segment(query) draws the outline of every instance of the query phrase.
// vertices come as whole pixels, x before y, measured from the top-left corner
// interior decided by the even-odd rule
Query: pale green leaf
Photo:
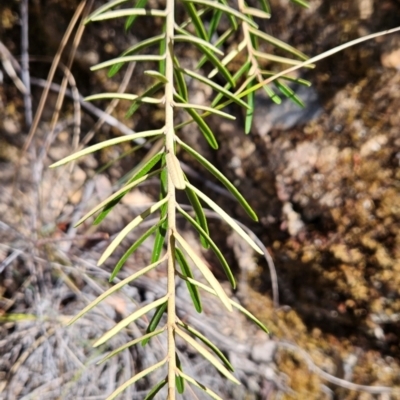
[[[161,41],[165,38],[165,34],[161,34],[147,39],[135,44],[126,50],[121,54],[121,56],[125,56],[134,54],[140,51]],[[108,72],[108,76],[111,77],[115,75],[121,68],[124,64],[125,63],[120,63],[112,66]],[[165,52],[165,51],[161,53],[159,54],[164,54]]]
[[[192,43],[196,45],[201,49],[206,48],[222,56],[224,53],[216,47],[210,43],[200,38],[191,35],[185,31],[180,29],[180,31],[186,32],[184,33],[186,34],[179,35],[175,35],[174,37],[174,41],[177,42],[187,42]]]
[[[241,227],[219,206],[212,200],[198,189],[192,185],[187,181],[186,185],[196,192],[197,195],[206,203],[218,214],[219,214],[224,221],[234,230],[241,236],[243,240],[247,242],[255,251],[262,255],[264,254],[262,250],[259,247]]]
[[[245,199],[237,189],[217,168],[210,162],[204,157],[197,152],[191,147],[179,139],[178,138],[178,143],[201,164],[205,168],[221,182],[227,189],[237,200],[243,208],[254,221],[258,221],[258,217],[254,211]]]
[[[265,11],[250,7],[247,7],[243,9],[243,13],[247,15],[252,15],[250,16],[258,18],[263,19],[269,19],[271,16],[271,14],[266,12]]]
[[[158,363],[137,374],[115,390],[106,400],[113,400],[127,388],[134,383],[162,366],[166,363],[167,359],[166,357],[165,359]]]
[[[219,357],[226,367],[226,368],[232,372],[234,371],[232,364],[229,361],[218,347],[214,344],[206,337],[194,328],[182,322],[178,322],[178,324],[184,328],[194,336],[198,338],[200,340],[207,346]]]
[[[143,336],[136,339],[128,342],[124,344],[118,348],[112,351],[99,361],[97,364],[100,364],[104,362],[117,354],[130,347],[135,345],[144,340],[149,339],[157,335],[158,335],[166,330],[166,326],[156,331],[153,331],[144,335]]]
[[[121,143],[129,141],[133,141],[137,139],[142,138],[161,135],[164,131],[164,127],[163,129],[152,130],[119,137],[104,141],[95,145],[88,147],[69,156],[49,166],[49,168],[55,168],[61,166],[77,159],[84,156],[105,148]]]
[[[118,64],[128,62],[139,62],[144,61],[142,62],[160,61],[165,59],[165,55],[134,55],[130,56],[123,56],[112,59],[98,64],[92,67],[91,66],[91,71],[95,71],[104,68],[112,66]]]
[[[127,284],[139,277],[150,271],[160,264],[167,258],[165,257],[156,262],[151,264],[130,276],[121,281],[104,292],[94,300],[68,322],[68,326],[72,324],[84,315],[86,314],[93,308],[106,298]]]
[[[308,56],[298,50],[292,46],[291,46],[284,42],[268,34],[259,30],[249,27],[249,31],[254,35],[273,45],[294,55],[298,57],[303,60],[307,60]]]
[[[252,126],[255,109],[255,92],[252,92],[247,95],[248,106],[249,104],[250,109],[246,110],[245,125],[245,134],[249,134]],[[251,81],[248,86],[249,87],[251,87]]]
[[[89,15],[85,21],[85,24],[89,23],[92,19],[92,18],[97,16],[114,7],[129,1],[130,0],[113,0],[115,1],[111,1],[96,9],[93,13]]]
[[[243,107],[247,109],[248,107],[246,103],[238,97],[233,94],[221,86],[209,79],[205,77],[187,69],[182,69],[183,72],[187,75],[209,86],[218,92],[222,93],[225,96],[234,102]]]
[[[103,264],[110,256],[114,252],[117,247],[131,230],[132,230],[143,222],[145,218],[157,211],[160,207],[168,201],[168,196],[150,207],[131,221],[116,237],[110,244],[99,259],[98,264],[99,265]]]
[[[218,1],[204,0],[183,0],[184,3],[192,3],[201,4],[209,7],[212,9],[217,9],[223,11],[223,12],[239,19],[243,21],[256,28],[258,27],[256,23],[251,19],[247,17],[247,16],[231,7],[228,6],[217,2]]]
[[[157,307],[168,299],[168,295],[167,295],[137,310],[127,317],[121,321],[111,329],[108,331],[99,339],[94,343],[93,347],[97,347],[103,344],[118,333],[127,326],[151,310]]]
[[[121,17],[140,16],[166,17],[166,12],[162,10],[157,10],[153,9],[149,10],[143,9],[130,8],[126,9],[121,9],[105,12],[90,18],[90,21],[100,21],[119,18]]]
[[[229,299],[225,292],[213,274],[208,267],[196,253],[192,249],[189,245],[178,232],[174,232],[174,236],[182,247],[192,260],[199,269],[212,288],[214,289],[221,301],[229,311],[232,311],[232,307]]]
[[[267,60],[290,65],[301,65],[302,63],[301,61],[278,56],[271,54],[265,53],[259,52],[261,51],[254,50],[253,53],[256,57]],[[309,65],[308,63],[307,66],[309,68],[313,68],[316,66],[313,64]]]
[[[210,396],[212,398],[215,400],[223,400],[222,398],[215,393],[210,389],[184,373],[181,371],[179,371],[179,375],[181,376],[187,381],[200,389]]]
[[[215,114],[228,119],[231,120],[236,120],[236,117],[230,114],[221,111],[211,107],[200,105],[188,103],[174,103],[174,107],[183,108],[189,108],[201,110],[210,112],[211,114]]]
[[[104,200],[92,209],[79,220],[74,226],[77,227],[97,212],[116,200],[120,200],[129,190],[135,187],[141,183],[145,181],[150,177],[157,175],[161,170],[157,170],[143,176],[135,180],[124,186],[116,192]]]
[[[305,8],[309,8],[309,2],[304,0],[291,0],[292,2]]]
[[[124,254],[120,259],[116,265],[109,279],[109,282],[112,282],[124,264],[132,253],[137,250],[138,247],[152,234],[156,231],[165,220],[165,218],[163,218],[155,225],[150,228],[138,239],[135,242]]]
[[[232,306],[239,310],[258,326],[265,332],[268,334],[269,332],[265,325],[260,321],[252,314],[247,310],[239,304],[232,300],[230,300]],[[217,296],[216,292],[211,288],[204,284],[192,278],[186,278],[188,281],[209,293],[214,295]]]
[[[302,101],[290,87],[283,83],[278,80],[274,81],[275,86],[281,91],[281,93],[292,101],[297,105],[302,108],[306,107],[305,106],[304,102]]]
[[[150,333],[154,332],[158,325],[162,317],[166,310],[168,305],[168,301],[166,301],[166,302],[157,307],[157,308],[152,317],[146,330],[146,333],[150,334]],[[149,342],[150,338],[151,337],[147,338],[143,338],[141,342],[142,346],[144,346]]]
[[[180,213],[184,216],[207,242],[210,246],[219,260],[229,281],[231,285],[235,290],[236,287],[236,282],[231,270],[225,258],[222,253],[206,231],[201,227],[197,221],[192,218],[189,214],[178,205],[177,208]]]
[[[168,81],[166,77],[164,75],[157,71],[151,70],[148,70],[144,71],[144,73],[145,75],[150,76],[155,79],[160,81],[165,84],[169,82]]]
[[[164,87],[164,83],[160,82],[157,82],[149,88],[141,95],[138,96],[138,97],[133,103],[126,113],[125,116],[127,118],[131,117],[139,108],[142,103],[140,99],[145,98],[151,96],[157,92],[159,90]]]
[[[223,375],[228,379],[237,384],[241,383],[233,376],[231,372],[229,372],[227,368],[218,361],[216,357],[212,355],[209,351],[202,346],[188,334],[177,327],[175,331],[178,335],[194,348],[206,359]]]
[[[89,96],[84,99],[85,101],[89,101],[109,99],[117,99],[135,101],[139,99],[140,97],[140,101],[144,103],[155,104],[160,104],[164,101],[162,99],[158,99],[149,97],[145,97],[133,94],[122,93],[116,92],[104,92],[106,93],[101,93]]]

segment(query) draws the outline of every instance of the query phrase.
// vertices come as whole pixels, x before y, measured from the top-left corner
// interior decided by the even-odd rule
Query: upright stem
[[[167,268],[168,276],[168,356],[168,400],[175,400],[175,375],[176,371],[175,346],[175,324],[176,322],[175,313],[175,240],[173,234],[176,228],[176,198],[175,187],[172,180],[170,171],[168,171],[168,232],[167,236],[168,240],[168,264]],[[173,43],[175,15],[174,14],[175,4],[174,0],[167,0],[166,13],[167,11],[166,24],[166,78],[168,82],[165,87],[165,143],[166,153],[174,153],[174,130],[173,89],[173,71],[174,41]]]

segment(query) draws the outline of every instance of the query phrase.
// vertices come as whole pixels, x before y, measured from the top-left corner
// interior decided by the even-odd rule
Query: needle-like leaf
[[[150,207],[139,215],[124,228],[116,237],[110,244],[99,259],[98,264],[99,265],[103,264],[110,256],[121,242],[131,230],[132,230],[142,222],[150,215],[157,211],[160,207],[168,201],[168,198],[166,197]]]
[[[217,400],[223,400],[223,399],[210,389],[196,380],[180,371],[179,370],[179,375],[181,376],[187,381],[200,389],[210,396],[212,399]]]
[[[134,383],[162,366],[166,363],[167,359],[166,357],[165,359],[154,365],[139,373],[127,381],[122,385],[115,390],[106,400],[112,400],[114,399],[128,387]]]
[[[178,138],[179,145],[190,154],[205,168],[221,182],[227,189],[237,200],[243,208],[254,221],[258,221],[258,218],[255,212],[233,184],[210,162],[191,147],[179,139]]]
[[[149,392],[144,399],[145,400],[153,400],[154,398],[163,387],[165,386],[168,381],[168,380],[166,377],[165,379],[156,384]]]
[[[139,277],[150,271],[156,267],[164,261],[165,261],[166,257],[164,257],[156,262],[151,264],[132,275],[126,278],[103,293],[94,300],[68,322],[68,325],[71,325],[84,315],[86,314],[93,308],[106,298],[127,284]]]
[[[166,310],[168,305],[168,301],[166,301],[166,302],[158,306],[152,317],[146,330],[146,333],[150,334],[155,331],[163,315]],[[147,337],[149,338],[143,338],[142,343],[141,341],[142,346],[145,346],[149,341],[151,337]]]
[[[126,20],[125,25],[125,29],[126,31],[130,29],[137,18],[139,16],[135,15],[132,15]],[[140,9],[145,7],[147,3],[148,0],[138,0],[135,5],[135,9],[136,8]]]
[[[230,283],[233,289],[237,288],[236,287],[236,282],[231,270],[225,258],[222,253],[214,242],[208,234],[208,233],[204,231],[202,227],[199,225],[197,221],[192,218],[189,214],[178,205],[177,208],[180,213],[184,216],[207,242],[219,260]]]
[[[198,196],[213,209],[216,213],[220,215],[223,220],[234,230],[257,252],[263,255],[263,251],[259,247],[241,227],[219,206],[212,200],[198,189],[192,185],[188,182],[185,184],[190,188],[195,191]]]
[[[229,299],[225,292],[213,274],[208,267],[196,253],[192,249],[189,245],[178,232],[174,232],[174,236],[178,242],[189,256],[195,264],[199,269],[212,288],[214,289],[221,301],[229,311],[232,311],[232,307]]]
[[[124,344],[118,348],[112,351],[99,361],[97,364],[100,364],[111,358],[117,354],[128,348],[133,346],[144,340],[148,340],[152,338],[153,337],[158,335],[166,330],[166,326],[156,331],[153,331],[144,335],[143,336],[128,342]]]
[[[182,376],[178,374],[176,374],[176,385],[178,393],[181,394],[184,392],[184,380]],[[183,371],[181,363],[177,353],[175,353],[176,359],[176,367],[178,370],[182,372]]]
[[[97,347],[105,343],[111,338],[117,334],[124,328],[154,308],[158,307],[159,305],[163,303],[167,300],[168,296],[167,295],[139,309],[134,312],[129,316],[118,323],[118,324],[108,331],[99,339],[94,343],[93,347]]]
[[[121,17],[140,16],[166,17],[166,12],[162,10],[153,10],[155,9],[150,10],[142,9],[131,8],[127,9],[122,9],[105,12],[90,18],[91,21],[100,21],[119,18]]]
[[[178,248],[175,249],[176,254],[176,258],[181,269],[183,276],[192,278],[194,277],[190,267],[187,261],[184,256],[183,252]],[[193,285],[188,281],[186,281],[187,287],[195,308],[198,313],[202,313],[202,306],[200,297],[197,286]]]
[[[61,166],[77,159],[84,156],[105,148],[121,143],[129,141],[133,141],[137,139],[142,138],[161,135],[164,129],[159,129],[155,130],[147,131],[119,137],[104,141],[92,146],[88,147],[69,156],[49,166],[49,168],[55,168]]]

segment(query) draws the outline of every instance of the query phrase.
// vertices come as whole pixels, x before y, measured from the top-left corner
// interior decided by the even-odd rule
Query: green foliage
[[[88,17],[86,23],[124,17],[126,30],[130,30],[141,16],[162,18],[163,22],[161,32],[129,48],[118,57],[98,64],[91,69],[109,68],[108,75],[113,76],[129,62],[140,62],[153,65],[143,73],[155,81],[140,94],[105,93],[89,96],[86,101],[116,98],[132,102],[126,116],[134,114],[143,103],[165,106],[165,124],[160,128],[102,142],[78,152],[56,163],[52,167],[60,166],[91,153],[122,142],[159,139],[164,141],[163,149],[138,168],[136,172],[121,188],[90,211],[76,225],[97,214],[94,224],[101,222],[131,189],[152,177],[160,177],[159,200],[131,221],[114,239],[100,257],[99,265],[105,262],[131,230],[139,226],[148,216],[158,214],[159,220],[135,241],[117,263],[110,277],[112,282],[127,260],[148,237],[155,235],[151,264],[113,286],[78,313],[71,323],[84,315],[108,296],[152,269],[166,264],[168,281],[165,295],[137,310],[121,321],[97,340],[94,346],[100,346],[137,319],[153,311],[146,333],[141,337],[123,345],[105,357],[104,361],[123,350],[139,343],[146,344],[152,337],[166,333],[168,337],[168,351],[163,360],[132,377],[107,398],[113,399],[129,386],[161,366],[168,364],[168,376],[149,391],[145,399],[152,399],[164,386],[168,386],[168,399],[174,400],[176,391],[182,394],[187,383],[196,386],[215,399],[221,399],[218,395],[186,374],[178,357],[175,340],[176,335],[192,347],[230,381],[240,384],[232,373],[233,367],[221,351],[207,338],[191,326],[179,320],[176,314],[175,277],[179,277],[185,281],[195,309],[202,313],[201,290],[217,297],[229,312],[236,308],[267,332],[265,326],[241,306],[230,299],[210,269],[177,230],[176,219],[178,212],[194,227],[204,248],[214,251],[233,289],[236,285],[233,274],[221,251],[211,238],[203,205],[208,205],[256,252],[263,254],[262,250],[238,224],[215,202],[190,182],[183,172],[178,157],[177,150],[185,151],[226,187],[253,220],[257,221],[257,216],[249,204],[235,187],[215,166],[179,137],[179,130],[189,123],[195,124],[211,148],[218,149],[218,140],[205,119],[211,114],[230,119],[236,118],[222,109],[233,102],[245,111],[245,133],[251,132],[255,103],[255,90],[263,88],[273,101],[278,103],[282,100],[265,81],[274,74],[263,69],[264,60],[297,66],[308,59],[305,55],[283,42],[259,30],[257,20],[269,18],[271,11],[267,0],[260,0],[259,9],[250,7],[242,0],[238,0],[238,10],[231,7],[226,0],[184,0],[180,2],[187,14],[187,19],[182,23],[175,20],[175,1],[166,0],[166,8],[162,10],[145,8],[148,0],[137,0],[132,8],[118,8],[125,3],[132,4],[127,0],[116,0],[105,4]],[[214,69],[207,75],[182,67],[174,51],[174,45],[179,42],[195,47],[200,53],[198,69],[208,62]],[[187,82],[188,77],[210,87],[216,95],[209,106],[190,103]],[[302,107],[302,102],[283,81],[295,79],[283,74],[274,84],[281,94]],[[194,218],[177,203],[176,190],[184,190],[194,211]],[[263,52],[263,41],[287,53],[287,58]],[[227,40],[239,31],[242,37],[241,42],[226,54]],[[230,28],[218,38],[217,32],[223,15],[229,20]],[[230,63],[240,56],[245,59],[241,68],[232,74]],[[176,109],[182,109],[188,116],[183,123],[176,124]],[[194,267],[199,271],[206,284],[197,280]],[[166,326],[158,328],[164,313],[167,318]],[[213,78],[217,75],[227,83],[220,85]],[[306,2],[298,0],[294,3],[306,6]],[[307,82],[294,80],[303,84]]]

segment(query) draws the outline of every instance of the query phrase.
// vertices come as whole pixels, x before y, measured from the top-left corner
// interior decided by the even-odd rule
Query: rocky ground
[[[240,188],[260,216],[261,224],[249,225],[267,247],[276,265],[277,281],[273,280],[266,260],[259,259],[216,221],[212,223],[213,233],[235,267],[240,283],[236,297],[271,329],[270,339],[263,335],[239,314],[228,316],[208,298],[206,316],[199,320],[186,305],[186,291],[178,289],[181,313],[222,347],[237,369],[237,375],[243,384],[240,389],[230,386],[189,349],[181,347],[185,367],[228,399],[400,399],[400,185],[400,115],[399,34],[362,44],[321,62],[315,70],[305,75],[314,85],[300,94],[308,106],[302,114],[288,103],[280,108],[273,107],[262,96],[251,135],[245,136],[239,123],[211,122],[218,134],[221,150],[206,155]],[[96,365],[109,348],[93,350],[91,341],[139,305],[160,295],[165,277],[161,270],[131,286],[72,327],[66,327],[67,320],[104,289],[113,260],[103,269],[95,265],[108,239],[155,197],[157,188],[153,183],[136,191],[97,229],[85,224],[77,232],[70,227],[87,210],[112,191],[114,184],[147,153],[142,149],[130,159],[111,163],[129,147],[120,146],[57,172],[47,170],[48,164],[70,153],[78,141],[83,139],[99,116],[83,109],[80,134],[75,125],[77,107],[68,101],[51,138],[49,124],[55,97],[48,102],[39,130],[27,152],[21,152],[25,139],[22,97],[14,83],[6,77],[0,89],[0,346],[0,399],[77,399],[102,398],[135,372],[158,360],[165,350],[163,340],[153,342],[146,350],[139,346],[108,363]],[[303,11],[278,0],[273,3],[273,18],[264,29],[312,55],[362,35],[400,25],[400,5],[398,1],[311,1],[311,10]],[[132,37],[115,36],[118,26],[88,27],[88,39],[81,43],[73,72],[82,93],[118,89],[119,79],[107,81],[102,73],[88,75],[87,68],[91,63],[117,55]],[[53,55],[76,4],[41,0],[31,9],[35,41],[32,46],[36,54]],[[0,39],[13,55],[18,54],[17,6],[1,4]],[[122,119],[128,105],[120,104],[113,114],[131,129],[154,127],[163,115],[145,108],[132,121]],[[203,188],[242,221],[249,222],[235,203],[211,189]],[[147,263],[151,242],[127,264],[126,275]],[[146,323],[140,321],[113,342],[112,347],[138,336]],[[154,376],[126,394],[126,398],[144,398],[143,391],[162,376]],[[91,141],[113,137],[119,131],[107,121]],[[46,63],[32,68],[32,77],[45,78],[48,68]],[[201,140],[193,130],[181,132],[204,150]],[[142,82],[132,79],[127,91],[140,90]],[[207,97],[201,88],[193,87],[193,95]],[[279,300],[271,289],[271,283],[279,285]],[[182,225],[193,246],[192,233]],[[35,101],[42,90],[36,88],[33,93]],[[48,22],[38,25],[41,14]],[[111,161],[107,171],[98,169]],[[185,398],[197,398],[189,391]],[[194,169],[191,159],[183,160]],[[214,261],[204,254],[211,267]],[[60,16],[54,25],[52,15]]]

